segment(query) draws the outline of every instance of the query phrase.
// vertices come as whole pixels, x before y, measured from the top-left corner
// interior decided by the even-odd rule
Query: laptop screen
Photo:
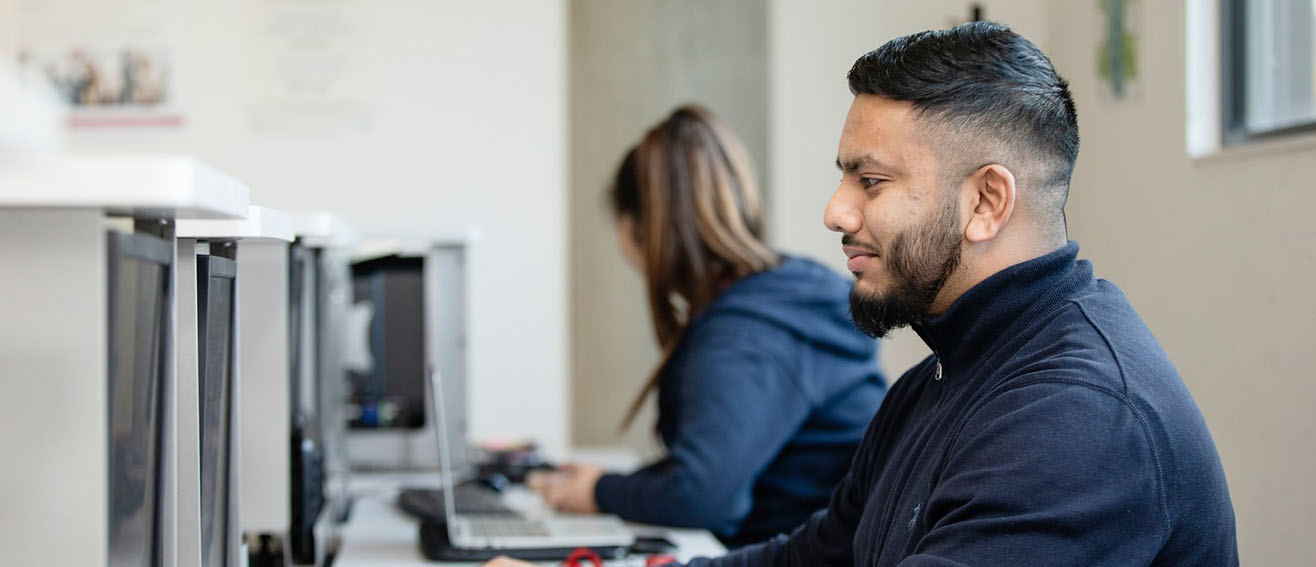
[[[444,511],[445,520],[456,517],[455,506],[454,487],[455,483],[451,456],[448,452],[451,450],[447,422],[451,412],[446,411],[441,373],[434,369],[429,369],[428,395],[435,420],[435,430],[438,443],[438,459],[440,464],[441,484],[443,493]],[[451,531],[451,521],[448,527]]]

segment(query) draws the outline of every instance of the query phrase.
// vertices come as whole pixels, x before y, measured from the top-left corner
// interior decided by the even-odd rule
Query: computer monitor
[[[466,264],[465,243],[445,243],[353,263],[353,306],[350,312],[345,350],[349,379],[345,412],[350,428],[347,443],[353,466],[365,469],[405,469],[436,466],[437,456],[433,440],[435,420],[426,404],[426,377],[431,370],[442,373],[453,415],[448,420],[453,459],[467,461],[466,376],[467,327],[466,320]]]
[[[164,462],[164,396],[168,374],[167,331],[171,318],[169,305],[173,251],[169,241],[145,234],[112,231],[107,234],[108,262],[108,471],[108,565],[160,565],[164,564],[161,509]]]
[[[197,258],[197,292],[199,336],[198,347],[199,371],[201,493],[200,497],[202,566],[229,566],[230,516],[230,474],[231,467],[234,328],[236,261],[213,255],[202,255]]]
[[[314,251],[297,244],[289,247],[289,308],[290,402],[291,416],[300,414],[309,418],[318,414],[318,382],[316,375],[318,364],[315,339],[318,322],[315,290],[317,275]]]
[[[316,525],[324,504],[324,454],[318,419],[319,406],[318,353],[315,339],[319,322],[315,289],[318,275],[314,251],[299,244],[289,247],[289,398],[291,422],[290,450],[291,486],[289,552],[295,563],[303,564],[314,563],[317,556]]]
[[[374,312],[369,324],[369,348],[373,366],[368,370],[355,369],[349,372],[348,412],[349,426],[353,429],[420,429],[426,425],[426,412],[424,404],[426,356],[425,261],[424,257],[387,256],[353,264],[353,297],[356,304],[369,303]]]

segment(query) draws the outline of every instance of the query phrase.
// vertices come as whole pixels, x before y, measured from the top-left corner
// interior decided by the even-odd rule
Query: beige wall
[[[1316,209],[1316,141],[1289,150],[1261,149],[1202,160],[1188,159],[1185,148],[1185,2],[1133,2],[1139,12],[1141,77],[1131,98],[1117,101],[1106,95],[1093,67],[1101,33],[1096,3],[1046,3],[1045,17],[1051,55],[1060,72],[1071,81],[1078,106],[1082,146],[1068,209],[1071,235],[1083,245],[1082,255],[1092,259],[1099,274],[1121,286],[1169,353],[1203,411],[1223,459],[1238,519],[1240,549],[1244,565],[1315,565],[1316,490],[1311,479],[1316,468],[1316,367],[1312,361],[1312,318],[1316,312],[1316,230],[1311,211]]]
[[[570,3],[570,207],[571,293],[573,440],[578,445],[617,444],[621,439],[616,432],[626,408],[657,360],[643,280],[623,263],[618,251],[614,225],[606,206],[606,189],[623,153],[653,124],[682,102],[698,102],[711,108],[739,134],[763,171],[762,160],[766,152],[766,11],[762,3],[751,0],[704,2],[698,0],[625,2],[606,0],[575,0]],[[651,410],[641,415],[624,440],[644,453],[653,451]]]
[[[852,99],[844,77],[853,63],[862,54],[895,37],[925,29],[948,27],[966,21],[969,12],[965,2],[949,0],[900,1],[829,0],[814,2],[775,0],[770,3],[770,141],[769,177],[772,181],[770,228],[774,244],[786,250],[810,256],[845,274],[844,258],[839,249],[839,236],[823,228],[821,212],[840,178],[834,164],[841,126]],[[1029,38],[1042,38],[1041,0],[995,0],[983,2],[986,17],[1010,25]],[[882,367],[892,380],[930,352],[915,334],[906,329],[895,333],[882,345]]]
[[[1140,34],[1142,74],[1129,100],[1114,101],[1103,91],[1094,68],[1102,25],[1096,2],[987,1],[987,18],[1009,24],[1044,48],[1073,87],[1079,111],[1082,148],[1068,208],[1071,233],[1100,274],[1121,286],[1174,360],[1204,413],[1224,460],[1238,519],[1240,548],[1245,565],[1303,565],[1316,563],[1316,547],[1309,543],[1316,523],[1316,491],[1309,479],[1316,468],[1316,366],[1311,361],[1311,318],[1316,311],[1316,225],[1309,218],[1316,205],[1316,138],[1276,147],[1255,147],[1198,161],[1187,157],[1185,138],[1185,5],[1180,1],[1133,2]],[[836,236],[821,229],[821,210],[837,179],[831,163],[841,122],[851,99],[842,79],[854,57],[896,35],[955,23],[962,6],[957,2],[827,2],[806,4],[780,0],[771,3],[771,122],[772,232],[782,246],[823,258],[840,270]],[[906,332],[885,345],[885,368],[895,374],[927,352],[917,338]]]

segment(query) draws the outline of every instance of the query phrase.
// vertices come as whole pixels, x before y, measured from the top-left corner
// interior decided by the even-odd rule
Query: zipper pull
[[[936,363],[935,375],[934,376],[934,381],[941,381],[943,377],[943,372],[942,365],[939,358]]]

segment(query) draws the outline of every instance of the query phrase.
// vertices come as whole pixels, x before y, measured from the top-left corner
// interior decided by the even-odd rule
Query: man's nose
[[[826,205],[824,212],[824,224],[828,230],[845,234],[857,233],[862,225],[862,219],[860,209],[851,191],[842,182]]]

